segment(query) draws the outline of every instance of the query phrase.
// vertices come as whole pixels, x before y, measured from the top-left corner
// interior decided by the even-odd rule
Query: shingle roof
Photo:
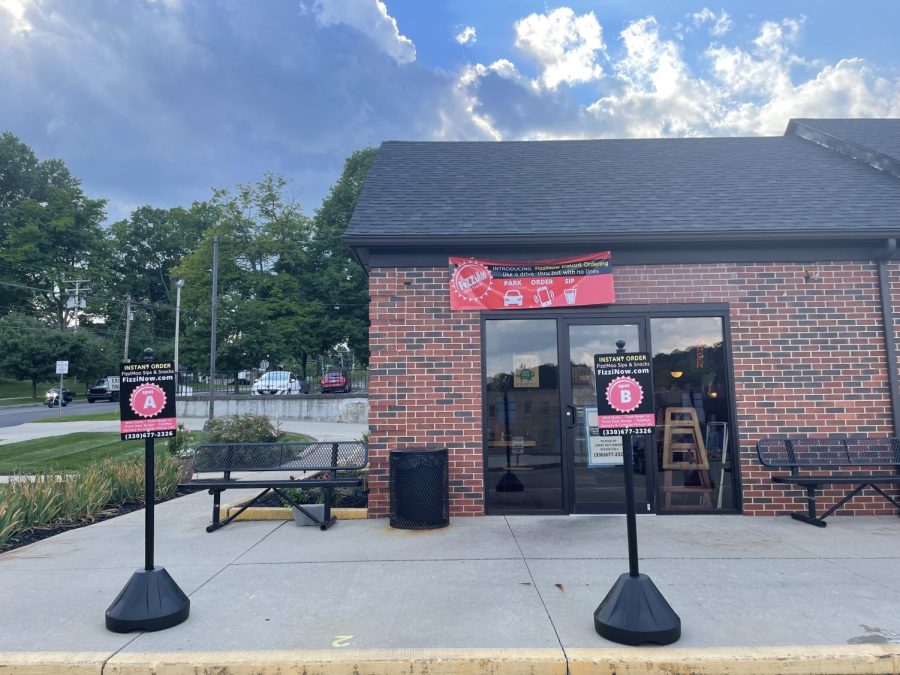
[[[570,240],[601,237],[609,239],[674,235],[747,235],[753,237],[790,233],[900,233],[900,179],[792,134],[782,137],[514,142],[386,142],[382,144],[346,234],[350,245],[398,239],[398,244],[424,244],[456,238],[476,239],[501,236],[514,240],[552,236]]]

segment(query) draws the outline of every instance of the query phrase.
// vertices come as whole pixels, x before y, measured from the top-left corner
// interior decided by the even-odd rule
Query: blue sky
[[[211,188],[255,181],[269,170],[290,178],[292,194],[309,214],[318,207],[351,151],[386,140],[477,140],[782,134],[790,117],[900,117],[900,51],[895,45],[900,3],[884,1],[736,2],[532,2],[525,0],[0,0],[0,130],[13,132],[44,158],[60,156],[83,182],[88,195],[109,198],[109,218],[121,218],[140,205],[174,206],[209,197]]]

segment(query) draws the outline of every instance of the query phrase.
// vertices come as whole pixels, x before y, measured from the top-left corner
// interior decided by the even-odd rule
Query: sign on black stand
[[[681,621],[648,576],[639,572],[634,497],[632,436],[652,434],[655,422],[650,354],[644,353],[625,353],[623,341],[619,341],[617,354],[595,354],[595,368],[598,404],[598,426],[601,436],[623,436],[627,536],[629,553],[629,573],[620,576],[594,613],[595,630],[603,637],[623,644],[636,645],[644,643],[670,644],[681,637]]]
[[[106,612],[106,625],[109,630],[123,633],[137,630],[150,631],[159,630],[179,624],[189,617],[190,600],[163,567],[154,567],[155,438],[175,436],[177,426],[175,407],[175,371],[173,362],[153,362],[152,350],[148,348],[144,353],[144,363],[123,363],[120,372],[120,431],[122,440],[145,440],[145,568],[135,572]]]

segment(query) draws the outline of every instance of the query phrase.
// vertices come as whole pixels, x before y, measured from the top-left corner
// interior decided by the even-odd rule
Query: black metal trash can
[[[390,481],[390,526],[401,529],[434,529],[449,525],[449,473],[448,450],[444,448],[408,448],[391,450],[389,457]]]

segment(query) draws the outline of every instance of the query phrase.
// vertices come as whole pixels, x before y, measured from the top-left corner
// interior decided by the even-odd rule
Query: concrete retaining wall
[[[251,413],[281,420],[304,420],[341,422],[366,424],[368,420],[368,401],[367,397],[338,395],[267,396],[227,396],[217,397],[215,401],[215,417]],[[192,398],[182,397],[177,400],[177,416],[182,417],[206,417],[208,413],[208,399],[198,397]]]

